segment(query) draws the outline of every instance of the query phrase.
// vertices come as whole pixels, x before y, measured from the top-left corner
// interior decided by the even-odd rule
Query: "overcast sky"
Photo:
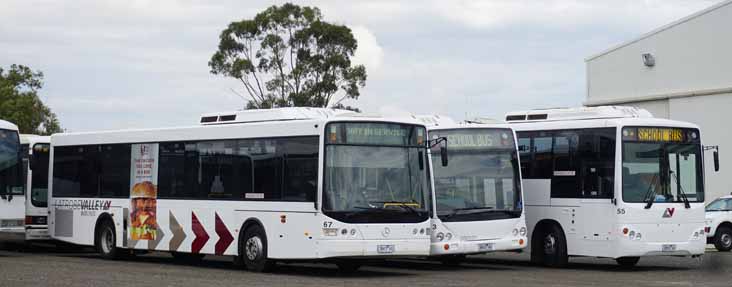
[[[581,105],[585,95],[585,58],[712,5],[721,0],[508,0],[474,1],[294,1],[301,5],[313,5],[322,9],[325,20],[351,26],[359,45],[355,61],[367,66],[368,79],[360,100],[348,103],[369,112],[392,113],[440,113],[460,120],[477,116],[500,117],[509,110]],[[11,64],[23,64],[44,72],[46,81],[40,96],[59,117],[63,127],[71,131],[156,127],[196,124],[200,113],[239,109],[246,104],[229,89],[243,90],[237,82],[210,74],[207,63],[217,47],[219,34],[230,22],[252,17],[259,11],[281,1],[177,1],[167,0],[145,1],[128,0],[122,1],[77,0],[60,1],[3,0],[0,6],[0,66],[7,68]]]

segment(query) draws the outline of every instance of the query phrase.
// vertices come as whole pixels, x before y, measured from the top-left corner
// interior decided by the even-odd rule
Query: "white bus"
[[[533,262],[557,267],[566,266],[569,256],[587,256],[613,258],[622,266],[634,266],[643,256],[702,256],[705,250],[704,183],[703,147],[698,126],[688,123],[654,118],[645,110],[625,107],[585,108],[537,110],[508,113],[506,119],[518,133],[527,220],[530,239],[531,258]]]
[[[177,128],[62,134],[52,135],[51,170],[52,184],[49,190],[52,204],[49,229],[54,239],[82,245],[94,245],[104,258],[113,258],[129,250],[154,250],[199,256],[206,254],[231,255],[251,271],[271,270],[275,261],[330,259],[345,271],[357,270],[361,261],[348,259],[381,258],[400,256],[425,256],[429,254],[429,213],[431,194],[426,163],[426,129],[421,123],[362,116],[326,109],[298,108],[267,109],[203,115],[199,126]]]
[[[21,134],[20,137],[24,172],[23,177],[25,184],[24,188],[25,192],[24,198],[25,236],[25,241],[41,241],[50,240],[47,223],[48,211],[47,205],[48,197],[48,169],[50,149],[50,136],[44,136]]]
[[[527,245],[527,232],[522,203],[522,191],[519,162],[514,131],[506,124],[497,122],[488,124],[470,123],[457,123],[445,116],[418,116],[428,127],[428,134],[431,139],[446,138],[447,162],[442,162],[439,147],[433,148],[431,152],[433,173],[435,210],[432,220],[432,236],[431,255],[450,265],[458,264],[467,254],[477,254],[498,251],[520,250]]]
[[[13,124],[6,121],[0,120],[0,241],[21,241],[25,238],[24,221],[24,193],[22,177],[21,148],[19,138],[18,128]]]

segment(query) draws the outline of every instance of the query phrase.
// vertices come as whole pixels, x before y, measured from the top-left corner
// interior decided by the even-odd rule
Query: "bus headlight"
[[[439,241],[443,241],[444,239],[444,233],[440,232],[436,234],[436,239]]]
[[[635,231],[631,231],[630,230],[629,235],[630,240],[634,240],[636,235]]]
[[[453,236],[452,234],[448,232],[448,233],[445,234],[445,238],[447,241],[451,240]]]
[[[519,230],[515,228],[512,230],[512,235],[515,236],[517,236],[519,234]]]
[[[636,236],[636,240],[641,240],[642,238],[642,234],[641,233],[637,233]]]
[[[527,232],[527,228],[525,227],[521,227],[519,233],[522,236],[526,236]]]

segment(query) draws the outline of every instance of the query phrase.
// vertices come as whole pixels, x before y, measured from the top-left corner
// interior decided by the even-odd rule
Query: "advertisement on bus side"
[[[157,220],[156,214],[157,210],[157,183],[158,161],[158,144],[132,144],[131,169],[131,187],[130,198],[131,202],[130,215],[130,240],[156,240]]]

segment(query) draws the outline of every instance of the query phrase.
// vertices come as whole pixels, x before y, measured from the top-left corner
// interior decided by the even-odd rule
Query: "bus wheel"
[[[255,225],[245,230],[243,240],[240,240],[239,244],[241,245],[239,249],[243,261],[248,270],[258,272],[268,272],[275,266],[274,261],[267,258],[267,243],[265,233],[262,227],[258,225]]]
[[[114,229],[114,225],[109,221],[103,221],[99,226],[96,231],[95,241],[95,245],[97,250],[100,254],[102,258],[109,259],[117,259],[119,254],[119,250],[116,246],[116,238]]]
[[[353,273],[357,271],[362,265],[361,263],[352,261],[340,261],[336,263],[336,264],[338,268],[341,273]]]
[[[466,256],[464,255],[444,255],[440,257],[440,261],[443,265],[455,267],[458,266],[465,260]]]
[[[568,262],[568,259],[566,243],[566,239],[561,229],[557,225],[552,225],[545,228],[542,233],[541,250],[543,251],[542,256],[542,263],[547,266],[560,268],[566,266]]]
[[[619,257],[621,258],[617,258],[616,261],[620,266],[625,267],[632,267],[636,265],[639,261],[640,257]]]
[[[718,251],[727,252],[732,250],[732,229],[726,226],[722,226],[717,229],[714,239],[714,245]]]

